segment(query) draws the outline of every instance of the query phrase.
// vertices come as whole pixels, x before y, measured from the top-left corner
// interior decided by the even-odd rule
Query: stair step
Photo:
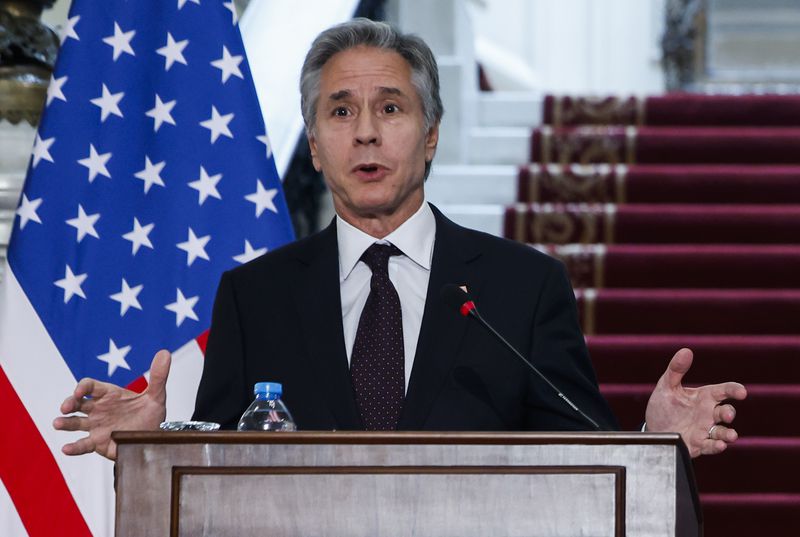
[[[512,165],[434,165],[425,186],[426,199],[437,205],[452,204],[505,204],[513,203],[516,195],[517,167]]]
[[[596,126],[569,128],[553,128],[548,126],[535,129],[531,137],[531,161],[545,164],[556,163],[564,164],[568,163],[651,164],[662,163],[683,164],[800,164],[800,128],[778,127],[763,128],[751,127],[642,127]]]
[[[700,457],[694,460],[695,475],[698,488],[701,493],[730,494],[774,493],[795,495],[800,494],[800,482],[797,478],[800,474],[800,438],[760,437],[744,437],[732,445],[721,455],[712,457]]]
[[[556,257],[565,263],[574,287],[611,288],[782,288],[800,287],[800,245],[740,245],[736,244],[708,245],[675,244],[669,245],[630,244],[568,244],[564,245],[533,245],[538,249]]]
[[[545,202],[563,202],[697,204],[703,203],[768,204],[800,203],[800,166],[754,165],[666,165],[647,164],[610,166],[606,164],[560,166],[533,164],[519,168],[517,201],[524,203]]]
[[[704,521],[704,537],[758,536],[783,537],[795,537],[800,534],[800,494],[761,493],[757,494],[710,493],[700,495]],[[732,472],[729,467],[723,471]]]
[[[477,127],[470,130],[467,142],[467,162],[471,164],[508,164],[519,165],[528,161],[530,153],[530,129],[519,127]]]
[[[800,385],[751,384],[747,383],[748,396],[746,400],[736,402],[737,415],[734,426],[743,439],[759,436],[777,437],[782,436],[790,437],[793,452],[800,464],[800,429],[795,420],[787,417],[787,409],[800,408]],[[608,401],[623,430],[638,430],[644,420],[647,402],[655,384],[601,384],[599,388]],[[794,480],[792,484],[796,492],[800,492],[800,480]],[[755,486],[749,481],[742,478],[743,486]],[[785,490],[767,488],[763,490]],[[658,378],[653,378],[654,383]],[[798,471],[795,476],[800,475]]]
[[[664,372],[670,359],[679,348],[688,347],[694,352],[694,361],[686,377],[687,382],[695,384],[708,384],[728,380],[759,384],[782,383],[800,383],[800,336],[706,335],[596,335],[587,337],[587,342],[598,379],[602,383],[636,383],[645,380],[652,382]]]
[[[439,204],[435,205],[449,218],[455,222],[463,226],[488,233],[497,236],[502,236],[504,214],[506,206],[498,204]]]
[[[664,95],[641,97],[596,97],[546,96],[542,104],[543,123],[557,127],[583,124],[672,126],[800,126],[800,95],[707,95],[692,93],[675,93]]]
[[[677,243],[698,244],[790,244],[800,242],[800,205],[726,205],[658,204],[548,204],[517,204],[506,209],[505,236],[522,242],[563,244],[570,243],[586,243],[673,244]]]
[[[530,128],[542,122],[542,106],[543,100],[541,94],[530,92],[493,91],[491,92],[482,92],[479,96],[478,104],[479,118],[479,124],[483,126],[507,126],[526,127]]]
[[[576,296],[585,334],[696,334],[739,335],[743,334],[762,335],[800,335],[800,289],[628,289],[576,289]]]

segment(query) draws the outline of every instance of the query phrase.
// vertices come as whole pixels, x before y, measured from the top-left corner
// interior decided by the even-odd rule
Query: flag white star
[[[68,78],[67,76],[59,77],[61,78],[56,79],[51,75],[50,83],[49,83],[47,91],[46,106],[49,106],[54,99],[58,99],[66,102],[67,100],[62,90],[63,85],[67,82]]]
[[[81,204],[79,204],[77,217],[65,221],[67,224],[77,229],[77,242],[80,243],[85,236],[88,235],[99,239],[99,236],[94,226],[101,215],[99,213],[91,215],[86,214]]]
[[[98,174],[111,178],[111,176],[106,166],[106,164],[112,156],[111,152],[103,154],[98,154],[92,143],[90,146],[90,153],[89,157],[76,161],[81,165],[86,167],[89,171],[88,179],[91,184]]]
[[[109,338],[109,348],[108,352],[97,356],[98,360],[108,363],[108,376],[111,377],[113,375],[117,368],[121,367],[130,371],[130,367],[126,361],[125,358],[131,349],[131,346],[126,346],[118,348],[113,340]]]
[[[119,117],[124,117],[119,107],[119,103],[124,96],[124,92],[113,94],[109,91],[106,85],[102,83],[102,96],[90,100],[91,103],[99,107],[101,111],[101,123],[105,121],[111,113]]]
[[[232,13],[232,25],[236,25],[238,21],[238,14],[233,0],[231,0],[227,2],[222,3],[224,4],[222,5]]]
[[[257,191],[244,197],[245,199],[255,204],[256,214],[256,218],[260,217],[264,210],[267,209],[277,214],[278,210],[273,201],[278,192],[278,189],[265,189],[259,179],[257,179]]]
[[[32,167],[35,168],[42,159],[50,162],[55,162],[49,152],[49,149],[57,138],[54,137],[43,140],[37,132],[34,145],[32,152],[32,159],[33,157]]]
[[[228,127],[228,125],[234,117],[233,113],[222,115],[220,115],[216,108],[212,104],[212,114],[210,119],[200,122],[201,126],[210,130],[212,145],[222,134],[233,139],[233,135]]]
[[[135,56],[135,53],[131,46],[131,41],[136,32],[132,30],[124,33],[116,22],[114,24],[114,35],[104,38],[103,42],[109,45],[113,48],[113,60],[115,61],[120,57],[122,53],[126,53]]]
[[[154,227],[154,223],[152,223],[142,226],[136,217],[134,217],[134,225],[133,230],[121,236],[126,240],[131,241],[132,245],[132,255],[136,255],[140,247],[143,246],[153,249],[153,245],[149,239],[149,234]]]
[[[172,125],[176,125],[175,121],[172,116],[171,112],[177,101],[175,100],[167,102],[162,102],[158,94],[155,94],[155,106],[146,112],[145,115],[154,119],[154,132],[158,131],[162,123],[167,123]]]
[[[122,280],[122,287],[120,292],[109,296],[109,298],[120,303],[120,317],[124,316],[128,309],[132,307],[139,310],[143,310],[138,300],[138,296],[144,286],[141,284],[131,288],[124,277]]]
[[[205,246],[210,241],[211,236],[209,235],[197,238],[190,226],[188,230],[188,236],[187,241],[177,244],[177,247],[187,253],[187,266],[191,266],[194,261],[199,257],[205,260],[211,260],[205,250]]]
[[[182,292],[178,287],[176,297],[176,301],[165,306],[166,309],[176,314],[176,325],[178,328],[187,317],[195,321],[199,320],[193,309],[200,297],[196,296],[188,298],[184,297]]]
[[[273,153],[272,150],[270,141],[268,135],[265,133],[266,134],[262,135],[256,137],[258,141],[264,144],[266,148],[266,156],[267,158],[271,158]]]
[[[194,181],[188,183],[188,186],[198,191],[199,197],[198,204],[202,206],[204,202],[209,196],[221,200],[222,198],[216,186],[222,178],[222,174],[216,174],[210,177],[202,165],[200,168],[200,178]]]
[[[245,240],[244,249],[243,253],[233,257],[234,260],[241,264],[246,263],[266,253],[268,248],[264,247],[258,249],[254,249],[251,245],[248,240]]]
[[[195,3],[193,4],[200,5],[200,0],[178,0],[178,7],[179,11],[187,2]]]
[[[61,30],[60,37],[60,41],[62,46],[67,39],[72,38],[76,40],[81,40],[75,30],[75,27],[80,20],[80,16],[73,16],[66,21]]]
[[[42,198],[40,198],[29,200],[23,192],[20,206],[15,213],[20,216],[20,229],[24,229],[27,223],[31,221],[41,224],[41,220],[36,211],[42,202]]]
[[[165,162],[161,162],[154,164],[151,162],[148,156],[146,156],[145,169],[142,170],[134,174],[135,177],[144,181],[144,192],[146,195],[154,184],[164,187],[165,184],[160,176],[160,174],[165,165]]]
[[[68,264],[66,265],[65,276],[64,278],[53,282],[56,286],[64,290],[64,304],[68,303],[71,298],[76,295],[86,300],[86,296],[81,288],[81,286],[88,276],[87,274],[74,274]]]
[[[169,31],[167,37],[167,45],[156,50],[156,53],[165,57],[165,71],[168,71],[175,62],[180,63],[184,65],[188,65],[186,60],[183,55],[183,51],[189,43],[189,40],[184,40],[176,42]]]
[[[230,76],[236,76],[242,79],[244,78],[239,66],[243,59],[243,55],[238,55],[234,56],[230,54],[226,46],[223,45],[222,58],[214,61],[210,62],[212,66],[221,70],[222,84],[226,83]]]

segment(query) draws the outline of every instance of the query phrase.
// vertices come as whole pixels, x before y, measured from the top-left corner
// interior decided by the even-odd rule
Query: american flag
[[[0,431],[0,534],[110,535],[113,531],[113,499],[110,464],[95,455],[68,459],[59,450],[72,436],[51,430],[59,404],[84,376],[142,389],[152,357],[159,348],[177,350],[167,400],[176,399],[172,385],[183,383],[191,401],[202,364],[199,355],[220,273],[291,240],[291,226],[238,28],[234,0],[74,0],[63,31],[61,51],[48,92],[12,234],[0,297],[0,405],[12,418]],[[168,417],[189,419],[186,405],[182,414]]]

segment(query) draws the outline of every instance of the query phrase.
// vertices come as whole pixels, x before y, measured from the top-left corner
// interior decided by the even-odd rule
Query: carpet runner
[[[737,404],[738,411],[736,430],[744,433],[743,439],[759,441],[761,437],[778,437],[787,436],[783,439],[791,442],[792,449],[800,447],[800,438],[792,438],[798,431],[797,421],[786,419],[786,408],[800,408],[800,386],[779,384],[748,384],[748,400]],[[615,413],[622,429],[633,430],[641,427],[648,399],[654,387],[654,383],[646,384],[601,384],[601,389]],[[743,479],[742,486],[759,487],[781,478],[765,476],[763,483],[753,483]],[[735,461],[730,461],[729,473],[735,474],[740,470]],[[791,489],[796,492],[798,472],[792,476]],[[796,450],[790,454],[798,460],[794,464],[800,471],[800,459]],[[701,491],[707,490],[704,486],[707,480],[698,479]],[[771,466],[773,461],[764,461],[764,465],[779,471]],[[724,467],[728,467],[724,459],[716,463]],[[742,447],[746,448],[749,444],[743,443]]]
[[[678,94],[636,99],[546,98],[544,105],[545,125],[532,130],[530,163],[519,169],[518,203],[506,209],[504,234],[554,255],[565,263],[575,287],[581,321],[601,386],[624,429],[638,429],[655,382],[679,347],[693,348],[696,360],[685,381],[691,386],[737,379],[748,385],[749,399],[737,404],[736,427],[742,439],[720,456],[698,458],[694,466],[704,514],[706,536],[800,536],[800,430],[796,410],[800,408],[800,95],[715,96]]]
[[[518,176],[518,201],[527,203],[546,202],[646,203],[694,204],[699,203],[757,203],[772,204],[800,203],[800,166],[752,165],[682,165],[646,164],[609,166],[604,164],[560,166],[556,164],[545,166],[531,164],[520,168]]]
[[[714,528],[705,532],[705,536],[751,536],[764,535],[779,536],[784,535],[788,536],[797,535],[798,527],[798,512],[800,512],[800,494],[700,494],[706,528]]]
[[[531,139],[531,161],[544,164],[595,163],[626,164],[656,164],[660,163],[705,164],[800,164],[800,127],[776,127],[762,128],[745,126],[741,127],[650,127],[598,126],[594,125],[563,128],[542,127],[534,129]]]
[[[687,347],[694,351],[695,357],[692,367],[686,381],[693,384],[707,384],[720,382],[722,374],[727,379],[744,379],[748,384],[791,383],[800,386],[800,335],[717,335],[629,334],[600,334],[586,337],[598,378],[603,382],[612,384],[654,382],[665,370],[668,360],[678,348]]]
[[[791,333],[797,330],[800,319],[800,289],[582,289],[575,290],[585,335],[604,334],[753,334],[776,335]]]
[[[649,204],[601,204],[567,203],[563,204],[520,204],[507,208],[505,216],[505,236],[521,241],[532,243],[583,243],[672,244],[676,243],[691,244],[790,244],[800,240],[800,205],[775,205]]]
[[[536,245],[541,250],[560,259],[568,267],[574,287],[613,288],[790,288],[797,286],[800,273],[800,244],[631,244],[559,244]]]
[[[800,95],[749,95],[743,96],[676,93],[642,98],[633,97],[623,98],[614,97],[600,98],[546,96],[544,101],[543,118],[545,124],[557,126],[596,124],[671,126],[681,125],[700,126],[705,125],[756,126],[800,126]]]

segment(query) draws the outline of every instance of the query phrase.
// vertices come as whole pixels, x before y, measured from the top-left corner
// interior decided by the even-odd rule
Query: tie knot
[[[391,256],[396,255],[402,255],[402,253],[396,246],[389,244],[382,244],[376,243],[372,245],[362,254],[361,259],[369,266],[373,273],[379,272],[384,273],[388,273],[388,261]]]

